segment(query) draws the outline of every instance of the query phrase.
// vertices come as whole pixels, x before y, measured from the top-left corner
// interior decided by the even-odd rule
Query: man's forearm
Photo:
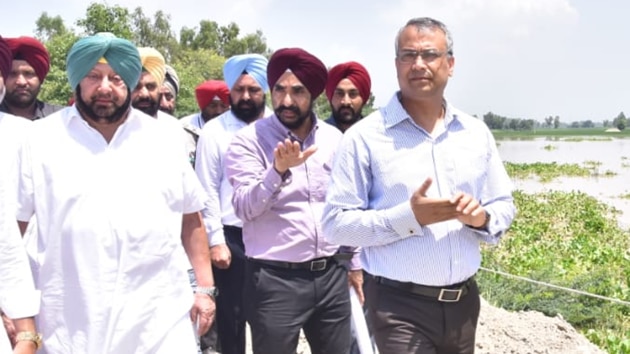
[[[194,271],[198,286],[203,287],[209,287],[214,286],[213,276],[211,267],[209,246],[204,224],[201,217],[201,213],[197,212],[198,213],[184,214],[182,228],[182,243]]]

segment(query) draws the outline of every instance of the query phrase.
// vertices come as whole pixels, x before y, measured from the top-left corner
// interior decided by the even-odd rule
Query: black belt
[[[380,284],[414,294],[423,296],[435,299],[441,302],[458,302],[468,293],[469,287],[474,281],[474,276],[463,282],[443,287],[437,287],[422,285],[410,282],[402,282],[378,276],[371,276],[375,281]]]
[[[309,261],[301,262],[291,262],[250,258],[248,259],[257,264],[264,265],[280,268],[296,270],[300,270],[321,271],[326,269],[331,264],[343,260],[348,260],[352,258],[353,254],[347,253],[340,253],[332,256],[317,258]]]

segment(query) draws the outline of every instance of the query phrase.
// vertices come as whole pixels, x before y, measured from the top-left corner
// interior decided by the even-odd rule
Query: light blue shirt
[[[323,216],[323,231],[330,242],[352,246],[362,246],[361,262],[365,270],[371,274],[401,281],[436,286],[450,285],[466,280],[477,272],[481,262],[480,242],[496,243],[512,222],[515,212],[512,195],[513,187],[500,158],[492,134],[483,122],[446,104],[443,133],[433,137],[415,123],[402,106],[396,93],[387,105],[357,123],[345,132],[335,158]],[[410,198],[428,176],[434,180],[427,193],[427,197],[448,198],[460,191],[471,195],[481,203],[491,216],[487,232],[474,229],[454,220],[422,226],[417,222],[411,208]]]

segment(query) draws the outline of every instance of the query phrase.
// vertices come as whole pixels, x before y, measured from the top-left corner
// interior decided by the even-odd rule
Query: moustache
[[[155,101],[154,101],[150,98],[140,98],[136,100],[135,99],[135,103],[155,103]]]
[[[299,109],[295,106],[291,106],[289,107],[285,106],[281,106],[277,108],[277,113],[280,114],[287,110],[294,113],[294,114],[299,115],[300,113]]]
[[[254,106],[254,102],[251,100],[241,100],[237,103],[237,107],[240,108],[250,108]]]

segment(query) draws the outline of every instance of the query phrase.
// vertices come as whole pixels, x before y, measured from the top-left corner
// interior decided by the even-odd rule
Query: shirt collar
[[[383,114],[385,121],[385,127],[390,128],[406,120],[413,122],[413,120],[402,105],[400,99],[400,91],[397,91],[392,97],[386,106]],[[445,109],[444,121],[447,128],[455,122],[459,122],[457,110],[453,106],[449,104],[447,100],[443,98],[443,106]]]
[[[288,128],[284,126],[279,117],[274,113],[271,117],[271,125],[276,129],[283,132],[283,136],[284,135],[293,139],[300,141]],[[318,128],[319,130],[319,120],[314,112],[311,113],[311,119],[313,122],[312,128],[305,140],[309,139]]]
[[[75,104],[72,105],[72,106],[64,108],[67,112],[67,118],[65,121],[65,125],[68,126],[74,121],[80,122],[91,128],[88,122],[82,117]],[[119,128],[127,124],[130,120],[137,119],[135,114],[133,114],[135,109],[131,108],[129,111],[125,120],[119,127]]]

